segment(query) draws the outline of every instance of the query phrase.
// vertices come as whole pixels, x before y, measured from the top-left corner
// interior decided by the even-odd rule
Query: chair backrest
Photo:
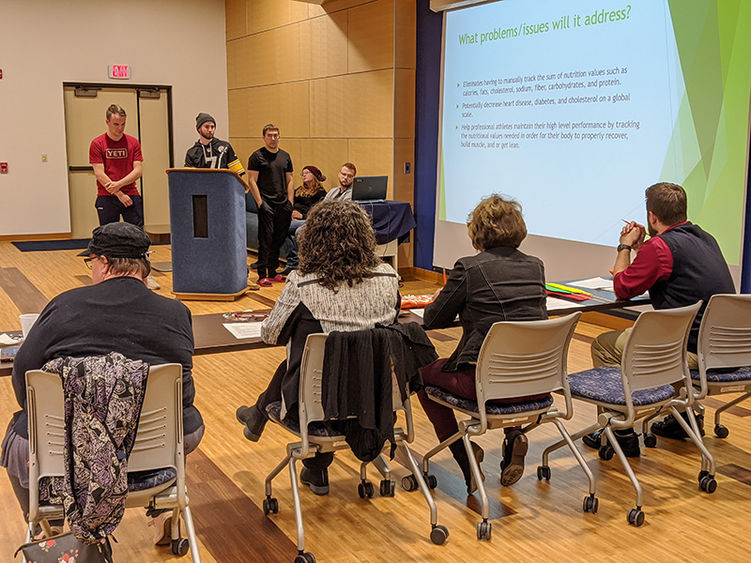
[[[64,396],[60,377],[56,374],[36,370],[26,372],[27,405],[30,457],[30,484],[43,477],[60,476],[64,474],[65,423],[64,418]]]
[[[641,313],[634,325],[625,343],[622,361],[622,370],[624,391],[629,405],[632,392],[688,380],[687,354],[686,345],[692,322],[703,302],[700,301],[693,305],[678,308],[649,311]]]
[[[312,422],[326,420],[322,400],[322,381],[325,350],[327,335],[323,333],[315,333],[307,336],[302,358],[300,372],[299,401],[299,417],[302,440],[306,449],[308,436],[307,425]],[[407,417],[408,435],[411,442],[412,430],[411,410],[408,396],[403,402],[398,386],[396,377],[392,369],[392,401],[394,411],[403,410]]]
[[[716,368],[735,368],[751,365],[751,295],[718,294],[711,297],[703,316],[699,332],[697,350],[700,370],[704,370]]]
[[[164,364],[150,368],[143,405],[135,442],[128,464],[129,471],[139,471],[169,467],[176,468],[179,482],[184,480],[182,413],[182,377],[180,364]],[[26,373],[27,405],[30,456],[29,469],[30,497],[30,519],[35,518],[38,507],[38,480],[43,477],[60,476],[64,475],[65,424],[64,419],[64,397],[61,378],[56,374],[32,369]]]
[[[577,312],[563,317],[536,321],[505,321],[494,323],[486,336],[479,353],[476,370],[476,384],[478,404],[483,415],[485,402],[490,400],[511,398],[563,390],[568,391],[567,368],[567,353],[572,335],[581,313]]]
[[[184,458],[182,418],[182,368],[180,364],[162,364],[150,367],[144,400],[138,425],[135,443],[128,461],[128,472],[142,471],[167,467],[177,468],[185,465],[177,460]]]
[[[315,333],[307,336],[302,358],[300,372],[299,403],[300,422],[301,430],[307,430],[307,423],[326,420],[322,403],[322,380],[325,346],[327,334],[321,333]]]

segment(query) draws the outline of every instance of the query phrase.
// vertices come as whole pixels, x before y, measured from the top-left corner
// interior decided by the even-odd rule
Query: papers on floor
[[[554,297],[548,296],[546,298],[546,307],[548,311],[553,311],[563,309],[568,309],[577,306],[577,303]]]
[[[612,279],[608,279],[601,277],[596,277],[587,279],[569,282],[569,284],[573,286],[587,289],[602,290],[613,291],[613,283]]]
[[[237,339],[260,338],[261,334],[261,328],[262,322],[245,322],[241,323],[223,323],[223,326]]]
[[[420,317],[421,318],[423,318],[424,310],[424,308],[413,308],[408,310],[410,311],[410,312]]]

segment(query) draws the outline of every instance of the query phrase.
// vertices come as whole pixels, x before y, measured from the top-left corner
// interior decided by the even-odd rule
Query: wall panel
[[[247,7],[245,0],[225,0],[226,35],[228,41],[247,34],[247,15],[246,11]]]
[[[378,69],[393,68],[394,64],[393,48],[394,16],[394,0],[377,0],[379,1],[348,10],[349,17],[348,26],[348,72],[359,72]]]
[[[308,66],[309,77],[314,78],[343,74],[347,73],[348,25],[347,11],[340,11],[325,17],[319,17],[306,21],[310,27],[310,40],[306,51],[308,55],[306,62]]]
[[[416,5],[415,0],[399,0],[395,2],[395,54],[394,52],[395,66],[398,68],[415,68],[416,64]]]
[[[310,135],[309,119],[308,82],[302,81],[234,90],[228,92],[231,132],[231,137],[256,137],[260,139],[263,126],[271,122],[279,127],[283,136],[290,137],[306,137]]]
[[[311,135],[317,137],[374,137],[391,138],[393,133],[393,70],[383,70],[363,73],[352,74],[312,81],[310,98],[311,106]]]
[[[298,22],[307,19],[308,13],[307,4],[293,0],[252,0],[248,2],[247,16],[248,20],[247,27],[249,33],[256,33],[281,27],[291,23]]]
[[[394,103],[394,138],[414,138],[415,130],[415,71],[412,69],[395,69],[395,76]]]

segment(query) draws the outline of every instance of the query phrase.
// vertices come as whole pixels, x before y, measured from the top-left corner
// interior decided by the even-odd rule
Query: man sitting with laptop
[[[352,200],[352,191],[351,189],[357,172],[354,164],[348,162],[343,164],[338,176],[340,185],[330,190],[325,197],[324,200]]]

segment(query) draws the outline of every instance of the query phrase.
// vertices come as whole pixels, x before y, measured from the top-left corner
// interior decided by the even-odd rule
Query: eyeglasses
[[[92,256],[90,257],[85,257],[83,260],[88,269],[92,270],[92,266],[91,262],[97,258]]]

